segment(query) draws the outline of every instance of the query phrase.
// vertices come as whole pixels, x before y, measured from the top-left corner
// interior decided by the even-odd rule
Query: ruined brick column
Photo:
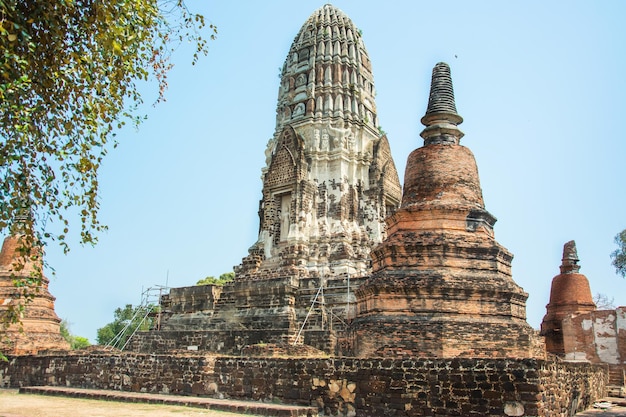
[[[387,219],[388,237],[372,251],[373,275],[357,291],[358,314],[352,326],[355,354],[360,357],[377,356],[492,357],[535,357],[543,355],[542,348],[525,316],[526,293],[513,280],[511,274],[512,254],[495,240],[493,226],[496,220],[485,208],[475,159],[470,150],[458,143],[464,134],[457,127],[463,120],[456,110],[449,66],[440,62],[433,70],[431,91],[426,114],[422,119],[424,146],[413,151],[408,158],[401,208]]]
[[[567,353],[564,347],[563,320],[569,317],[596,310],[587,276],[579,273],[580,267],[575,243],[572,239],[564,245],[562,261],[560,268],[560,274],[554,277],[552,282],[549,302],[546,307],[547,311],[541,325],[541,334],[545,336],[547,352],[561,356]],[[568,335],[573,338],[577,335]]]
[[[27,303],[21,319],[21,325],[14,324],[5,329],[0,326],[0,351],[6,354],[13,355],[35,354],[40,351],[51,350],[69,350],[69,344],[60,334],[60,320],[54,309],[55,298],[50,293],[48,289],[49,279],[42,277],[41,286],[28,290],[35,295],[31,301]],[[27,278],[43,267],[41,255],[31,257],[25,262],[20,250],[21,243],[19,234],[13,234],[5,238],[0,255],[0,316],[12,305],[18,300],[18,291],[13,280],[17,277]]]

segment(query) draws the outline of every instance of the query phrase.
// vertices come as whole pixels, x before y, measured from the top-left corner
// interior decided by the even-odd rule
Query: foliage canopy
[[[228,272],[222,274],[217,278],[212,276],[208,276],[202,279],[197,281],[196,285],[216,285],[221,286],[228,282],[234,280],[235,276],[235,272]]]
[[[615,243],[619,246],[611,255],[612,260],[612,264],[616,269],[616,273],[622,277],[626,277],[626,228],[615,236]]]
[[[71,334],[70,325],[67,320],[62,320],[60,324],[60,331],[61,335],[70,345],[70,349],[74,350],[81,349],[85,348],[91,345],[88,339],[84,337]]]
[[[114,313],[114,321],[97,330],[97,343],[101,345],[108,345],[123,346],[136,329],[142,331],[148,330],[152,327],[154,319],[146,314],[154,308],[151,306],[147,309],[142,306],[133,307],[130,303],[123,308],[117,308]]]
[[[66,237],[70,229],[80,228],[80,243],[95,244],[99,233],[107,227],[100,223],[98,171],[107,152],[116,146],[115,131],[128,124],[140,124],[139,106],[144,102],[137,83],[155,79],[158,84],[158,101],[164,99],[171,54],[183,40],[189,40],[196,46],[193,62],[207,52],[207,38],[201,34],[205,25],[204,16],[190,13],[183,0],[57,0],[0,0],[0,185],[0,234],[19,233],[22,237],[24,258],[22,263],[27,263],[32,248],[56,240],[67,252],[69,248]],[[25,278],[16,273],[18,284],[35,289],[41,284],[41,270],[24,283]],[[209,24],[209,39],[215,38],[216,28]],[[77,215],[76,227],[69,219]],[[49,223],[58,225],[52,233]]]
[[[129,122],[136,124],[142,119],[136,112],[143,99],[137,87],[137,81],[157,79],[161,101],[166,88],[171,53],[183,39],[190,39],[197,44],[194,63],[200,53],[206,53],[206,40],[197,32],[205,26],[203,16],[190,13],[182,0],[114,0],[103,2],[88,0],[62,0],[58,1],[28,0],[16,2],[0,0],[0,43],[3,53],[0,57],[0,232],[10,226],[18,215],[29,214],[26,233],[42,232],[47,220],[60,220],[64,231],[55,236],[44,234],[45,240],[55,238],[68,250],[65,239],[68,229],[67,210],[76,209],[81,221],[81,243],[96,243],[97,233],[105,227],[98,220],[98,169],[111,146],[115,146],[114,131]]]

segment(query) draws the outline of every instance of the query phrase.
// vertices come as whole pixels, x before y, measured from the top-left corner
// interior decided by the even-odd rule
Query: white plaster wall
[[[626,331],[626,307],[618,307],[616,310],[616,326],[618,333],[621,329],[621,331]]]
[[[593,322],[593,332],[597,355],[603,362],[611,364],[620,364],[616,326],[616,314],[612,313],[602,317],[594,317]]]

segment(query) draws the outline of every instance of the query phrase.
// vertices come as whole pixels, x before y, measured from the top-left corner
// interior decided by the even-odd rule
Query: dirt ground
[[[577,413],[576,416],[586,417],[587,416],[618,417],[622,417],[626,416],[626,406],[623,406],[626,402],[625,398],[608,398],[604,400],[614,404],[614,406],[610,408],[606,409],[596,408],[592,408],[581,413]]]
[[[188,407],[118,402],[99,400],[89,400],[64,397],[24,394],[18,394],[18,390],[0,389],[0,417],[121,417],[152,417],[156,416],[163,417],[240,417],[249,415],[199,409]],[[575,415],[579,416],[626,417],[626,407],[614,407],[608,410],[591,409]]]
[[[100,400],[93,400],[26,394],[18,394],[18,390],[0,389],[0,417],[121,417],[152,417],[156,416],[163,417],[240,417],[244,414],[239,414],[186,407],[175,406],[117,402]]]

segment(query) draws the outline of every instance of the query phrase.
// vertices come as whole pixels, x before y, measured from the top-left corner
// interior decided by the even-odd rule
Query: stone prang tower
[[[329,317],[334,311],[345,319],[355,307],[352,290],[360,278],[370,273],[371,248],[385,237],[385,217],[397,209],[401,198],[401,188],[387,139],[379,129],[371,64],[359,30],[340,9],[328,4],[314,12],[304,24],[294,40],[282,69],[278,98],[276,129],[266,149],[266,165],[262,171],[263,187],[259,210],[260,228],[258,241],[249,249],[249,254],[236,269],[235,284],[224,288],[223,298],[235,297],[219,315],[220,319],[232,322],[259,333],[260,337],[277,342],[305,342],[329,351]],[[312,303],[324,306],[324,310],[312,315],[307,314]],[[323,287],[327,289],[325,297],[315,299],[316,290]],[[312,330],[322,333],[318,341],[308,340]],[[273,330],[281,337],[269,337]],[[300,330],[307,330],[299,340]]]
[[[360,356],[497,357],[535,357],[544,355],[532,328],[526,321],[525,310],[526,293],[513,280],[511,274],[512,254],[495,240],[493,227],[496,220],[485,208],[475,159],[470,150],[459,143],[463,135],[458,126],[463,120],[456,110],[449,66],[442,62],[433,69],[431,91],[426,114],[421,120],[426,127],[421,134],[425,145],[413,151],[408,157],[401,208],[387,219],[388,236],[373,252],[373,269],[371,278],[357,289],[358,314],[352,326],[355,355]]]
[[[304,24],[294,40],[282,69],[278,98],[276,130],[266,149],[266,165],[262,172],[263,194],[259,209],[260,223],[259,239],[250,249],[250,253],[237,271],[239,277],[267,277],[280,275],[317,276],[324,277],[345,274],[361,277],[369,272],[371,245],[380,243],[385,234],[384,218],[399,206],[401,189],[387,139],[379,129],[371,64],[359,31],[348,17],[339,9],[327,4],[313,13]]]
[[[400,206],[401,188],[387,138],[379,129],[371,64],[359,30],[342,11],[327,3],[308,18],[294,40],[282,69],[278,97],[276,129],[266,148],[266,165],[262,170],[263,189],[259,209],[260,224],[258,239],[249,249],[249,253],[235,269],[236,279],[218,290],[190,287],[172,290],[167,298],[161,334],[168,332],[182,344],[186,336],[202,349],[224,352],[239,352],[243,346],[257,344],[307,344],[328,352],[336,350],[338,336],[356,311],[354,290],[371,271],[371,249],[386,236],[385,218]],[[191,331],[203,337],[201,343],[194,340]]]

